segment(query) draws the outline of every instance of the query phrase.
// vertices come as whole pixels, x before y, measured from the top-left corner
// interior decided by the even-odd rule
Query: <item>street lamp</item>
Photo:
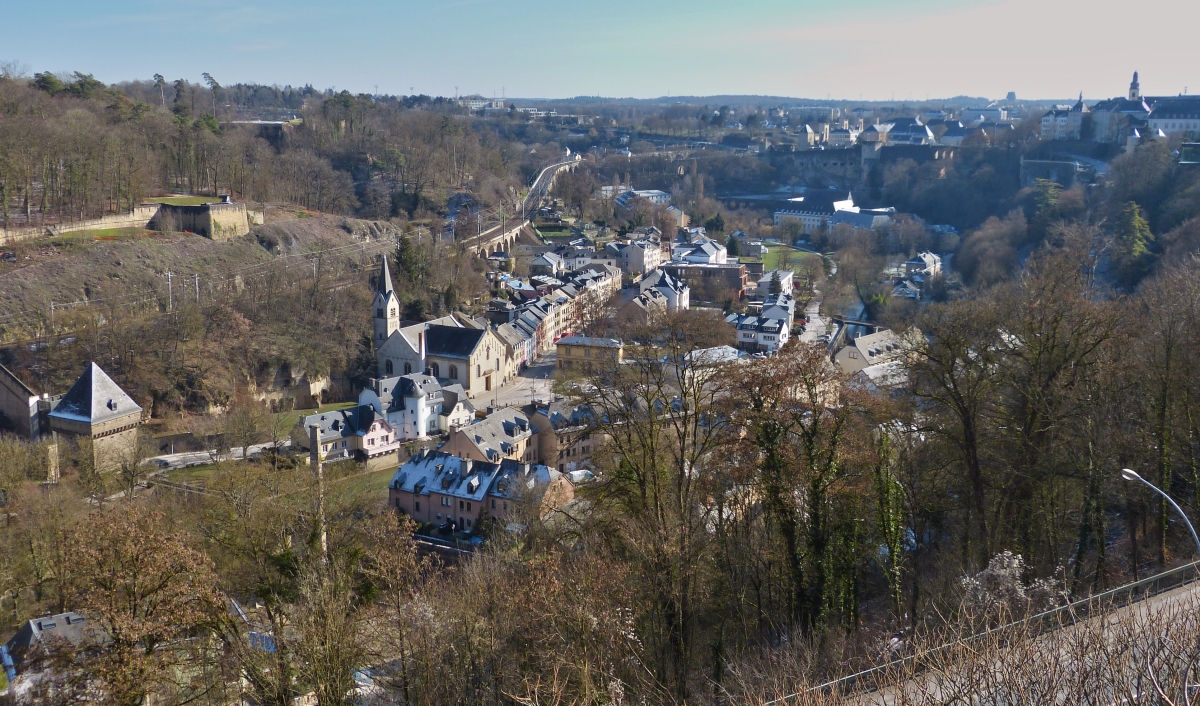
[[[1131,469],[1124,467],[1121,471],[1121,477],[1127,481],[1139,481],[1153,490],[1167,500],[1176,511],[1182,517],[1190,532],[1194,542],[1197,546],[1198,556],[1200,556],[1200,538],[1198,538],[1196,531],[1187,516],[1176,502],[1162,490],[1143,478],[1137,473]]]

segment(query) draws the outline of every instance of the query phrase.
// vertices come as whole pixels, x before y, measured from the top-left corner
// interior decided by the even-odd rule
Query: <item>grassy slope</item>
[[[202,205],[208,203],[218,202],[219,198],[208,196],[168,196],[166,197],[153,197],[145,200],[149,203],[159,203],[180,206]]]

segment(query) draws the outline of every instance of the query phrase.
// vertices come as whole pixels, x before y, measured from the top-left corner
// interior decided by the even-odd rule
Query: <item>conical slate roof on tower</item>
[[[54,408],[50,415],[64,420],[97,424],[136,413],[141,413],[142,408],[117,385],[94,361],[75,382]]]
[[[376,290],[377,293],[385,297],[394,291],[394,288],[390,273],[387,254],[382,257],[381,268]]]

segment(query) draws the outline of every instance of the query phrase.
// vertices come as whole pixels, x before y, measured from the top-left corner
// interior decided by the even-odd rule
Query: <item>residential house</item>
[[[485,498],[501,469],[499,460],[491,462],[459,457],[450,453],[430,451],[416,455],[398,468],[389,486],[388,505],[421,524],[434,524],[451,523],[453,529],[469,532],[475,529],[485,508]]]
[[[926,251],[920,253],[905,263],[905,271],[907,276],[911,277],[915,275],[920,275],[926,277],[931,277],[942,273],[942,261],[941,257],[931,252]]]
[[[1084,118],[1089,115],[1090,110],[1083,100],[1081,92],[1078,102],[1072,106],[1057,106],[1043,116],[1041,124],[1041,134],[1043,139],[1058,140],[1080,140]]]
[[[647,239],[621,243],[617,242],[610,243],[606,246],[605,253],[614,259],[623,273],[631,277],[642,276],[658,267],[663,258],[662,249],[657,239],[653,240]]]
[[[671,262],[660,265],[660,271],[684,283],[691,289],[700,289],[714,293],[720,291],[730,292],[736,298],[743,296],[748,282],[745,265],[738,263],[712,264],[703,264],[684,262]]]
[[[518,408],[507,408],[493,412],[485,418],[451,432],[448,440],[441,448],[446,452],[467,459],[496,463],[505,458],[527,463],[536,461],[538,452],[536,435],[537,431],[530,424],[528,416]]]
[[[872,334],[860,336],[836,352],[832,359],[848,374],[853,374],[869,366],[904,358],[920,341],[921,333],[915,329],[911,329],[902,336],[888,329],[884,329]]]
[[[742,350],[773,353],[779,350],[787,341],[790,335],[790,327],[786,319],[764,316],[731,314],[725,320],[736,328],[736,339],[737,347]]]
[[[684,281],[662,269],[653,272],[639,283],[639,291],[644,293],[655,290],[665,298],[667,312],[672,313],[689,310],[690,306],[690,288]]]
[[[623,360],[623,342],[617,339],[579,336],[568,336],[557,341],[557,367],[561,370],[574,370],[589,371],[598,366],[621,364]]]
[[[540,462],[556,468],[561,472],[569,473],[590,465],[590,458],[606,437],[595,431],[595,419],[589,407],[576,406],[560,402],[555,402],[545,406],[539,406],[530,420],[538,432]]]
[[[659,290],[651,288],[636,296],[618,310],[616,317],[619,322],[628,322],[642,325],[656,321],[667,312],[668,306],[667,297]]]
[[[510,526],[512,522],[525,519],[523,512],[534,512],[539,517],[544,517],[549,513],[566,505],[574,499],[574,485],[567,474],[543,464],[524,464],[506,460],[501,463],[501,469],[486,498],[488,515]]]
[[[292,448],[312,451],[310,429],[314,425],[318,430],[317,442],[320,446],[318,453],[323,460],[333,461],[349,459],[366,460],[395,452],[401,447],[401,436],[374,406],[367,404],[346,409],[322,412],[300,417],[291,434]]]
[[[554,252],[545,252],[534,258],[530,263],[530,271],[531,275],[544,275],[552,277],[556,277],[561,273],[567,270],[562,256]]]
[[[701,238],[688,244],[674,248],[673,260],[677,261],[700,264],[725,264],[727,260],[727,250],[723,244],[706,237]]]
[[[447,432],[470,423],[474,417],[474,410],[460,384],[444,386],[431,376],[422,374],[414,374],[374,380],[371,388],[365,389],[359,394],[359,404],[372,407],[377,414],[382,414],[401,440],[421,439],[431,435]]]
[[[534,333],[514,323],[505,323],[495,327],[495,333],[505,346],[506,363],[513,368],[504,376],[510,380],[515,378],[519,372],[532,364],[536,358],[536,354],[534,350]]]
[[[48,614],[25,621],[13,636],[0,647],[0,666],[4,673],[0,683],[7,683],[7,688],[0,693],[8,693],[14,700],[10,703],[23,703],[22,699],[18,698],[22,682],[28,686],[45,674],[45,665],[78,649],[90,646],[100,646],[112,641],[100,625],[83,615],[71,611],[55,614]]]
[[[521,510],[531,508],[540,516],[573,500],[573,487],[564,475],[548,467],[506,460],[495,463],[464,459],[447,453],[431,451],[419,454],[398,468],[389,486],[389,506],[423,524],[445,525],[451,529],[467,532],[475,531],[485,516],[506,523],[521,517]]]
[[[761,295],[770,294],[774,282],[778,279],[780,293],[787,295],[792,295],[794,288],[794,272],[791,270],[778,269],[764,272],[757,282],[756,288],[756,292]]]

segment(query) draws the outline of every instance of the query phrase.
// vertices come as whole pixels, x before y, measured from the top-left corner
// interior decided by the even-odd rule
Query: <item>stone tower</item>
[[[384,254],[373,301],[374,315],[374,344],[376,348],[382,345],[391,335],[399,329],[399,301],[394,291],[393,283],[390,274],[387,255]]]
[[[1128,100],[1133,101],[1140,101],[1141,99],[1140,87],[1138,74],[1135,70],[1129,89]]]

